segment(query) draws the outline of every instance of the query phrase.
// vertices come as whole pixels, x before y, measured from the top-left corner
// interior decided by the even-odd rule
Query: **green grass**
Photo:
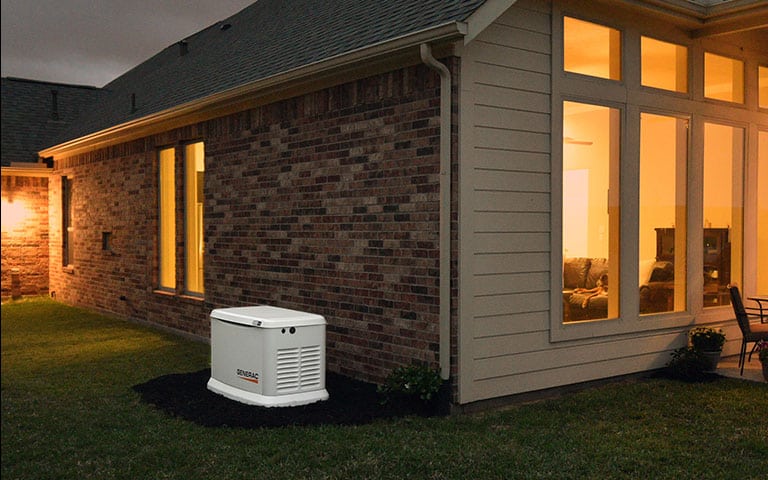
[[[571,479],[762,479],[768,477],[768,384],[726,379],[698,385],[658,379],[613,384],[558,398],[474,415],[459,415],[447,418],[405,418],[352,427],[294,427],[256,430],[207,428],[168,416],[141,402],[131,387],[165,374],[197,371],[209,365],[209,346],[48,300],[36,299],[2,304],[2,479],[15,479],[273,479],[318,478],[341,479]]]

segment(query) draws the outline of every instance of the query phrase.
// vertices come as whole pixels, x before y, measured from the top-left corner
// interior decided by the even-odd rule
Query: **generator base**
[[[299,406],[326,400],[330,397],[326,389],[276,396],[268,396],[242,390],[223,383],[211,377],[207,384],[208,390],[221,395],[232,400],[249,405],[268,407],[288,407]]]

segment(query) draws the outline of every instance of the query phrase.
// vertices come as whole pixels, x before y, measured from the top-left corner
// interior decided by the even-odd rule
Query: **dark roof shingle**
[[[71,85],[7,77],[1,79],[2,125],[2,166],[8,166],[12,162],[38,162],[38,151],[54,145],[61,132],[74,122],[85,110],[86,106],[92,104],[100,94],[100,90],[94,87]]]
[[[221,92],[365,47],[451,22],[463,21],[485,0],[260,0],[236,14],[184,39],[186,52],[183,56],[179,44],[172,45],[106,85],[99,105],[64,133],[59,142],[70,140]],[[134,94],[136,110],[132,111],[132,98]]]

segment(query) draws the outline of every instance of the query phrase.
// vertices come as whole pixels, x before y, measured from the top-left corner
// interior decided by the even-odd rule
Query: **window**
[[[757,282],[756,291],[760,294],[768,294],[768,248],[764,247],[768,244],[768,131],[759,131],[758,142],[757,211],[757,246],[763,246],[756,249],[757,257]]]
[[[565,71],[613,80],[621,80],[621,35],[618,30],[597,24],[568,17],[564,17],[564,67]]]
[[[742,61],[706,52],[705,51],[704,62],[704,87],[705,97],[720,100],[737,103],[744,103],[744,65]]]
[[[683,93],[688,92],[688,55],[686,47],[642,36],[641,41],[641,85]]]
[[[175,222],[176,218],[175,185],[175,149],[169,148],[159,151],[159,286],[162,289],[175,290],[176,286],[176,231]]]
[[[743,207],[742,176],[744,156],[744,129],[712,123],[704,123],[704,135],[703,234],[703,266],[704,280],[703,289],[704,307],[714,307],[730,304],[727,286],[732,282],[741,285],[741,267],[743,236],[742,223]]]
[[[72,182],[70,178],[65,176],[61,177],[62,193],[62,262],[65,267],[73,265],[74,260],[73,250],[74,240],[73,214],[72,197]]]
[[[184,290],[185,294],[200,295],[204,294],[203,271],[204,241],[203,229],[204,185],[204,147],[202,142],[185,145],[183,152],[184,210],[183,216],[184,248]],[[177,217],[176,198],[177,192],[175,179],[176,175],[176,148],[167,148],[159,151],[159,240],[158,245],[159,289],[175,291],[177,287],[176,283],[177,255]]]
[[[768,241],[768,131],[763,117],[768,105],[768,66],[753,50],[729,48],[727,56],[707,51],[713,40],[692,38],[656,28],[654,22],[638,23],[645,32],[633,25],[634,21],[591,9],[595,24],[561,15],[553,19],[553,38],[560,38],[562,57],[562,72],[553,72],[552,91],[553,104],[552,173],[552,202],[561,213],[552,218],[552,259],[556,268],[551,273],[551,338],[558,341],[720,322],[732,318],[728,284],[738,284],[747,295],[765,294],[768,290]],[[584,301],[582,289],[594,288],[604,272],[611,287],[599,299]],[[653,38],[656,33],[679,39],[670,41]]]
[[[667,116],[642,113],[640,127],[639,242],[639,260],[640,314],[675,311],[684,311],[686,307],[686,250],[687,201],[688,120]]]
[[[613,318],[618,316],[619,228],[619,171],[620,111],[609,107],[566,101],[563,105],[563,206],[562,214],[563,236],[563,285],[565,292],[564,322],[602,318]]]
[[[187,293],[200,294],[204,293],[203,272],[204,242],[203,228],[204,186],[204,150],[203,143],[199,142],[185,146],[185,250],[186,260],[185,264],[186,280],[185,284]]]

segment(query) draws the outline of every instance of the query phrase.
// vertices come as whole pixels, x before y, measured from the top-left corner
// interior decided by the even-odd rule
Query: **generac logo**
[[[257,384],[259,383],[259,374],[251,371],[241,369],[237,368],[236,371],[237,376],[243,380]]]

